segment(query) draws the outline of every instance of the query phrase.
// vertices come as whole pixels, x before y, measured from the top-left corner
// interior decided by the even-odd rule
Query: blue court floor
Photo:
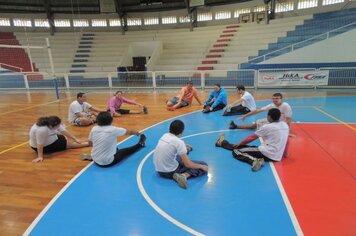
[[[57,195],[37,218],[24,235],[209,235],[303,235],[303,230],[283,187],[273,164],[268,164],[258,172],[252,172],[249,165],[235,160],[229,151],[214,146],[215,142],[220,133],[224,133],[227,140],[238,141],[254,131],[228,130],[228,124],[233,117],[222,117],[220,112],[205,114],[196,112],[174,118],[157,124],[142,131],[147,137],[147,146],[112,168],[101,168],[91,163],[80,173]],[[193,146],[193,150],[189,155],[192,160],[202,160],[209,164],[209,175],[189,180],[187,191],[182,189],[172,180],[160,178],[155,172],[152,160],[152,153],[160,137],[168,131],[169,123],[175,119],[181,119],[185,124],[184,140]],[[293,119],[295,123],[339,123],[333,117],[350,124],[356,123],[356,96],[323,97],[286,99],[293,109]],[[130,137],[119,144],[119,148],[131,145],[138,141],[138,137]],[[250,123],[259,118],[265,117],[267,113],[261,113],[256,116],[249,117],[242,123]],[[268,104],[270,100],[257,102],[258,107]]]

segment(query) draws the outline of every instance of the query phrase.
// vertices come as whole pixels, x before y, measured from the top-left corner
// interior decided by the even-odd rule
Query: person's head
[[[170,124],[169,131],[169,132],[177,136],[179,136],[183,133],[184,129],[184,123],[180,120],[175,120]]]
[[[186,84],[186,85],[188,88],[192,88],[193,86],[193,82],[192,81],[188,81]]]
[[[36,124],[39,126],[46,126],[50,128],[54,128],[60,125],[61,123],[61,119],[57,116],[51,116],[47,117],[41,117],[38,119]]]
[[[245,92],[245,86],[241,85],[237,85],[239,86],[236,86],[237,93],[241,95],[242,94]]]
[[[122,91],[116,91],[114,95],[115,97],[119,99],[119,97],[120,99],[122,95]]]
[[[278,122],[280,118],[281,114],[280,110],[276,108],[273,108],[269,110],[267,116],[267,118],[270,123],[273,122]]]
[[[85,102],[87,98],[85,93],[81,92],[80,92],[78,93],[77,94],[77,100],[80,104],[81,103]]]
[[[280,93],[275,93],[272,95],[272,99],[273,103],[277,106],[280,106],[283,102],[283,95]]]
[[[105,111],[104,112],[100,112],[97,117],[96,120],[98,125],[101,126],[107,126],[112,124],[113,119],[110,113]]]
[[[220,84],[214,84],[214,87],[213,88],[215,92],[218,92],[219,91],[221,87]]]

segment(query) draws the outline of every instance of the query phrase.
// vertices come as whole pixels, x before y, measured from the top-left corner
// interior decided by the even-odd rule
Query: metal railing
[[[68,73],[52,75],[51,73],[42,73],[38,72],[32,73],[0,73],[0,89],[4,90],[13,89],[43,89],[54,88],[54,79],[60,89],[112,89],[116,88],[131,89],[164,89],[179,88],[185,85],[187,81],[193,81],[195,87],[202,89],[213,87],[216,82],[227,88],[234,88],[238,85],[242,85],[252,88],[260,88],[277,87],[273,85],[261,83],[262,74],[266,72],[278,72],[280,77],[287,77],[300,71],[311,73],[319,73],[327,71],[328,75],[328,83],[323,85],[315,85],[305,84],[301,86],[291,85],[287,83],[279,87],[288,88],[326,88],[341,87],[345,88],[356,87],[356,67],[341,68],[333,67],[335,68],[312,68],[264,69],[256,70],[248,69],[200,71],[196,70],[188,71],[167,71],[111,72],[75,73]]]
[[[292,49],[289,51],[294,51],[297,45],[298,45],[309,42],[315,39],[322,38],[320,37],[326,36],[325,40],[326,39],[330,38],[330,33],[349,27],[353,25],[356,25],[356,22],[354,22],[343,26],[336,29],[331,30],[327,32],[317,35],[302,41],[289,45],[280,49],[275,50],[266,54],[259,56],[253,58],[248,60],[248,63],[253,63],[254,61],[258,61],[258,63],[263,62],[257,60],[263,58],[263,61],[265,61],[267,56],[274,54],[278,52],[283,51],[287,49]]]
[[[11,65],[4,63],[0,63],[0,68],[6,69],[15,68],[13,69],[18,69],[19,72],[22,72],[23,70],[23,68]],[[6,68],[2,67],[5,65],[6,67],[10,67],[11,68]]]

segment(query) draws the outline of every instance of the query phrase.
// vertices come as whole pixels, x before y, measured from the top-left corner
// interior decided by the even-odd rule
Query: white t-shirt
[[[109,126],[97,126],[93,127],[89,135],[89,140],[93,143],[93,147],[91,153],[92,158],[97,164],[102,165],[106,165],[110,164],[114,160],[114,156],[117,150],[117,138],[126,134],[126,129],[116,127],[111,125]]]
[[[29,134],[30,138],[29,143],[31,147],[37,148],[37,145],[40,144],[44,146],[45,147],[53,143],[58,139],[57,132],[65,131],[65,127],[61,124],[58,128],[54,129],[47,126],[39,126],[35,123],[31,128]]]
[[[276,161],[280,161],[282,159],[288,138],[289,133],[289,129],[288,125],[284,122],[282,121],[278,121],[280,122],[274,122],[264,125],[259,129],[255,132],[256,135],[263,138],[264,141],[258,148],[262,154],[271,159]]]
[[[86,111],[92,107],[92,105],[86,102],[83,102],[83,104],[80,104],[77,100],[75,101],[74,101],[70,104],[68,114],[68,120],[73,123],[77,117],[76,114],[77,113],[87,114],[86,113]]]
[[[266,105],[259,110],[268,111],[273,108],[276,108],[280,110],[281,114],[280,121],[282,121],[286,122],[286,117],[292,118],[292,110],[289,104],[285,102],[284,102],[279,106],[277,106],[273,103]]]
[[[241,105],[245,107],[249,108],[250,111],[252,111],[256,110],[256,104],[254,98],[249,92],[245,91],[243,96],[240,98],[244,99],[242,100],[242,104]]]
[[[173,134],[171,133],[165,133],[160,139],[155,149],[153,161],[155,166],[156,171],[161,172],[171,172],[176,170],[179,164],[177,160],[176,161],[177,156],[188,153],[187,152],[187,151],[185,143],[179,138]]]

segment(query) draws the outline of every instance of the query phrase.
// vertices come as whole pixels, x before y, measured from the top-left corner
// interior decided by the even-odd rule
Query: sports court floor
[[[231,235],[356,235],[356,95],[328,96],[322,95],[314,97],[294,98],[284,99],[293,107],[293,130],[297,136],[290,138],[289,157],[278,163],[268,163],[258,172],[252,172],[249,166],[232,158],[231,152],[214,146],[215,142],[220,133],[225,133],[226,139],[237,142],[253,131],[243,130],[228,130],[228,123],[233,117],[222,117],[220,112],[206,114],[196,111],[160,122],[142,131],[148,136],[146,147],[119,164],[110,168],[100,168],[91,163],[66,185],[40,214],[24,234],[34,235]],[[186,125],[183,139],[194,147],[189,158],[207,162],[209,166],[209,176],[188,180],[188,190],[180,189],[174,181],[161,178],[155,173],[152,158],[152,154],[158,140],[168,129],[169,123],[175,119],[181,119]],[[124,147],[137,142],[137,137],[130,137],[117,145]],[[248,118],[243,122],[250,123],[256,119],[266,116],[266,112]],[[270,102],[270,100],[259,100],[256,105],[259,107]]]

